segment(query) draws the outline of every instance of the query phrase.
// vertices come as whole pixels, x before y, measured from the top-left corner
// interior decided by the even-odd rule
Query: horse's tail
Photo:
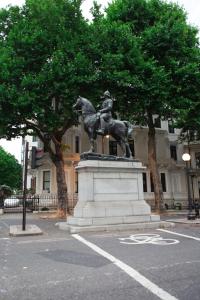
[[[129,121],[123,121],[125,125],[127,128],[127,136],[129,140],[132,136],[132,134],[134,127]]]

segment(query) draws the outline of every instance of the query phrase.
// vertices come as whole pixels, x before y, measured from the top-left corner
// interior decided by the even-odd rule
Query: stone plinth
[[[96,228],[109,225],[115,225],[118,227],[122,225],[156,221],[160,221],[159,216],[156,218],[152,218],[150,207],[144,200],[143,189],[142,173],[145,169],[140,162],[132,160],[128,161],[90,160],[81,160],[77,167],[79,182],[79,199],[74,211],[74,216],[67,219],[67,224],[69,227],[74,229],[70,231],[76,232],[75,227],[81,227],[81,232],[84,227],[90,228],[94,227]]]
[[[26,236],[35,235],[39,235],[43,234],[42,230],[37,226],[32,224],[27,224],[26,226],[26,230],[23,231],[21,225],[12,225],[10,226],[10,230],[9,234],[12,236]]]

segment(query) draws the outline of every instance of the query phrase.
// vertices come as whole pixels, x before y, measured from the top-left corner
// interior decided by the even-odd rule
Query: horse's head
[[[89,100],[80,96],[77,99],[76,103],[73,105],[73,109],[75,109],[77,111],[81,111],[83,116],[84,113],[85,116],[89,114],[92,115],[90,114],[94,114],[96,113],[95,109],[92,104]]]
[[[77,99],[76,103],[72,106],[73,109],[79,111],[77,110],[81,110],[82,106],[82,98],[80,95]]]

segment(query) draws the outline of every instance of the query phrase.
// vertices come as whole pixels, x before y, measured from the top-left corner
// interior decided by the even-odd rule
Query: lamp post
[[[22,226],[22,230],[25,231],[26,229],[26,205],[27,189],[27,174],[28,162],[28,158],[29,144],[27,141],[25,144],[25,149],[24,166],[24,172],[23,189],[23,211]]]
[[[186,174],[187,180],[188,196],[188,211],[189,209],[187,217],[188,220],[192,220],[195,219],[195,214],[193,212],[193,205],[192,201],[190,185],[189,174],[189,165],[188,165],[191,158],[190,154],[186,153],[185,152],[182,156],[183,161],[186,163]]]

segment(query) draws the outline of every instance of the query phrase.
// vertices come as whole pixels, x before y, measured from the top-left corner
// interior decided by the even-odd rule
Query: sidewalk
[[[189,224],[193,225],[196,224],[200,224],[200,219],[190,220],[187,219],[188,210],[167,210],[161,215],[161,219],[162,219],[169,222],[185,224]]]
[[[26,220],[26,227],[31,226],[29,225],[33,224],[37,226],[42,230],[43,234],[40,238],[51,237],[61,237],[66,236],[67,233],[60,230],[55,226],[56,223],[63,220],[54,217],[53,219],[52,214],[45,214],[47,213],[37,214],[27,213]],[[11,226],[17,226],[22,227],[22,214],[18,213],[15,213],[11,214],[4,214],[0,216],[0,238],[4,237],[9,236],[9,231]]]
[[[64,220],[53,217],[53,215],[45,213],[39,214],[34,214],[28,213],[27,216],[26,225],[34,224],[42,230],[43,234],[40,238],[50,237],[48,238],[59,237],[65,237],[70,234],[66,231],[60,230],[55,224],[59,222],[63,222]],[[188,211],[184,210],[179,211],[171,210],[166,212],[161,215],[161,221],[165,221],[180,224],[194,225],[199,226],[200,222],[200,219],[192,220],[187,220],[187,215]],[[7,237],[9,236],[9,232],[10,226],[15,225],[22,226],[22,214],[16,213],[14,214],[5,214],[0,216],[0,238]]]

